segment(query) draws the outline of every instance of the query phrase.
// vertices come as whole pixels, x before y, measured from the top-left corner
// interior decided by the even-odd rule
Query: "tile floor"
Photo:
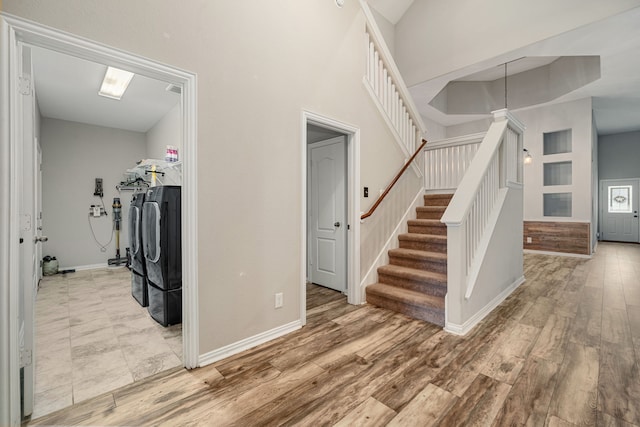
[[[182,335],[181,324],[164,328],[149,316],[147,310],[139,305],[130,294],[130,271],[123,267],[80,271],[63,275],[44,277],[40,285],[36,303],[36,371],[35,398],[33,419],[182,364]]]

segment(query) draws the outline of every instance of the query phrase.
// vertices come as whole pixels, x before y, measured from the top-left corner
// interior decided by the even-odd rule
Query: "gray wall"
[[[600,180],[610,179],[636,178],[640,177],[640,131],[600,136],[598,140],[598,168]]]
[[[182,160],[182,146],[181,107],[179,103],[171,110],[146,133],[146,143],[147,157],[151,159],[158,159],[163,160],[165,157],[167,144],[177,147],[178,151],[179,160]]]
[[[43,245],[43,254],[58,257],[60,267],[79,267],[106,264],[108,259],[115,257],[115,237],[103,253],[92,237],[88,221],[89,205],[101,203],[99,197],[93,195],[95,177],[103,178],[104,202],[108,216],[90,219],[97,238],[104,244],[109,240],[113,224],[112,206],[113,198],[119,196],[123,205],[122,214],[123,218],[120,239],[121,254],[124,255],[128,242],[126,222],[131,192],[118,193],[115,187],[122,179],[123,172],[134,166],[136,161],[146,157],[146,143],[145,134],[59,120],[43,118],[41,128],[43,195],[43,234],[49,236],[49,241]]]
[[[592,182],[592,216],[591,239],[591,250],[594,251],[596,246],[599,229],[599,181],[599,153],[598,153],[599,137],[597,131],[594,113],[592,112],[592,162],[591,166]]]

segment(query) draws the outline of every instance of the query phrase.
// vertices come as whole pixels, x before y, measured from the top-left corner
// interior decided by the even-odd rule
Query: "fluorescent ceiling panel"
[[[124,93],[127,89],[131,80],[134,75],[134,73],[108,66],[107,70],[98,94],[102,96],[118,100],[120,100]]]

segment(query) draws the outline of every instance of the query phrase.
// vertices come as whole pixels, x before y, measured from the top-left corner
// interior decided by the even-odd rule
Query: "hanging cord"
[[[95,234],[92,226],[91,219],[92,215],[90,213],[88,216],[88,221],[90,229],[92,235],[94,240],[99,247],[102,253],[107,251],[107,246],[112,242],[114,233],[115,226],[114,222],[113,224],[109,241],[105,244],[104,245],[99,242]]]

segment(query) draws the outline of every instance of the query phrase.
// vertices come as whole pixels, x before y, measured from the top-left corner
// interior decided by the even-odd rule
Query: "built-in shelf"
[[[572,133],[571,129],[545,133],[543,135],[543,155],[550,155],[564,153],[572,153]]]
[[[147,159],[140,162],[134,167],[126,171],[123,177],[123,181],[115,187],[120,191],[124,190],[141,191],[149,187],[160,185],[182,185],[182,162],[168,162],[163,160],[153,159]]]
[[[572,193],[568,192],[563,193],[543,193],[543,215],[546,217],[572,217]]]
[[[566,185],[572,185],[572,161],[564,161],[562,162],[552,162],[543,164],[544,173],[543,176],[543,186]]]

